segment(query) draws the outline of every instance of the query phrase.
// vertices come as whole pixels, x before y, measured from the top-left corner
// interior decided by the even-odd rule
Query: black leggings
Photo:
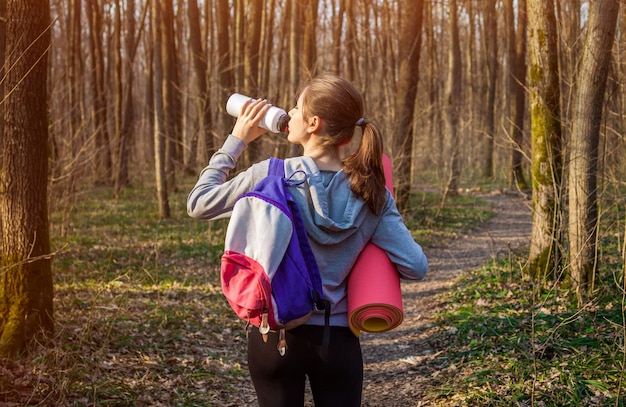
[[[346,327],[330,327],[330,342],[326,352],[322,348],[323,326],[302,325],[286,332],[287,349],[285,356],[281,356],[277,350],[278,332],[269,332],[267,343],[263,341],[258,329],[254,327],[249,331],[248,348],[248,365],[260,407],[295,407],[304,405],[305,379],[308,376],[316,407],[343,407],[360,406],[363,380],[363,363],[359,339]]]

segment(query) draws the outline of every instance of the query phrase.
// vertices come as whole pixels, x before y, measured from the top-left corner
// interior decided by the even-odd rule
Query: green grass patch
[[[464,405],[499,406],[523,405],[558,406],[624,406],[624,319],[619,286],[603,286],[597,301],[579,311],[563,292],[537,293],[537,289],[506,261],[502,259],[466,276],[446,296],[451,308],[437,317],[442,339],[448,345],[444,357],[445,365],[440,386],[428,396],[435,405]],[[608,266],[603,272],[610,272]]]
[[[448,197],[442,202],[441,194],[426,192],[421,192],[412,196],[410,204],[411,212],[403,217],[414,237],[420,244],[425,246],[437,244],[465,233],[494,216],[489,203],[476,197],[461,195],[454,197]]]

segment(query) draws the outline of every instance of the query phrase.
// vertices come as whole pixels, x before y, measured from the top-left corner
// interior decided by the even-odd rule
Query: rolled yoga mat
[[[350,328],[358,335],[360,331],[371,332],[383,332],[393,329],[402,323],[403,315],[402,297],[399,274],[385,252],[370,242],[360,254],[350,274],[348,282],[348,311]],[[388,157],[384,155],[383,160],[387,188],[393,193],[393,187],[391,167],[391,163]]]

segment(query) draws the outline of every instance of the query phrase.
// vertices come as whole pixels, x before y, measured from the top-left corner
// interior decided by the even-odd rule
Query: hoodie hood
[[[346,186],[349,182],[347,174],[343,171],[319,171],[313,159],[307,156],[286,159],[285,172],[287,179],[292,173],[294,181],[301,181],[305,174],[301,173],[293,174],[299,170],[303,170],[306,174],[306,180],[298,185],[289,186],[291,191],[300,208],[310,239],[322,245],[336,244],[341,242],[355,233],[363,221],[369,209],[365,206],[364,201],[358,197]]]

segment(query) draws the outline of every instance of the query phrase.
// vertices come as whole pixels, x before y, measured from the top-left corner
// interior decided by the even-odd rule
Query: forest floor
[[[145,282],[141,273],[134,274],[109,259],[123,260],[119,251],[107,252],[106,247],[117,248],[134,243],[133,252],[128,252],[126,259],[138,259],[144,268],[147,256],[141,250],[150,250],[151,246],[143,242],[134,216],[125,221],[124,214],[138,213],[120,205],[115,222],[104,216],[99,234],[105,243],[85,251],[81,245],[58,260],[60,268],[64,261],[72,261],[65,274],[59,274],[56,291],[59,326],[55,347],[41,352],[39,356],[18,361],[0,360],[0,406],[65,406],[88,405],[145,406],[195,405],[225,407],[257,406],[255,393],[247,371],[244,330],[222,298],[216,273],[207,276],[206,267],[212,260],[199,263],[193,250],[186,254],[173,249],[171,259],[164,248],[159,259],[167,273],[163,281]],[[397,328],[387,333],[363,334],[361,338],[364,360],[363,407],[394,407],[436,406],[431,393],[459,372],[447,355],[454,330],[438,324],[437,317],[453,307],[444,294],[451,293],[459,277],[488,263],[491,259],[511,256],[515,251],[527,248],[530,238],[530,201],[518,195],[499,192],[477,196],[490,204],[495,216],[464,234],[424,248],[431,269],[423,281],[403,282],[404,322]],[[159,226],[177,239],[179,235],[165,227],[191,228],[187,222],[172,222]],[[99,217],[83,216],[90,229]],[[93,236],[76,226],[79,236]],[[184,241],[179,247],[194,247],[191,242]],[[103,283],[89,283],[95,275]],[[196,244],[204,252],[206,244],[202,241]],[[309,393],[306,405],[313,406]],[[151,233],[147,233],[149,241],[155,240]],[[139,240],[130,242],[129,236],[134,236]],[[199,226],[203,241],[205,231]]]

